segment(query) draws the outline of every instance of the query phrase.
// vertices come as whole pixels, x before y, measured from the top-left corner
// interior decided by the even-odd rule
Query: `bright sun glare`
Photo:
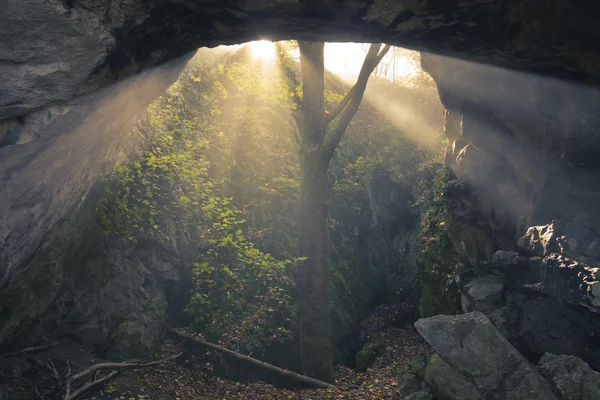
[[[275,46],[273,42],[265,40],[260,40],[262,41],[257,41],[249,42],[248,45],[250,47],[253,57],[266,61],[273,61],[275,58]]]

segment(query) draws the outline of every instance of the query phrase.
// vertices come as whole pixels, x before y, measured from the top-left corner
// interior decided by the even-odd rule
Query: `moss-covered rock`
[[[404,397],[404,400],[434,400],[436,399],[432,393],[429,389],[425,388]]]
[[[421,290],[420,309],[422,316],[426,317],[441,314],[456,314],[459,310],[459,297],[458,292],[459,288],[458,279],[468,271],[469,266],[462,262],[454,250],[448,236],[442,230],[434,240],[430,240],[427,246],[422,246],[418,260],[421,276]]]
[[[428,364],[431,357],[431,354],[424,353],[420,353],[413,358],[410,362],[410,370],[412,374],[421,379],[423,379],[425,375],[426,368]]]
[[[362,372],[366,371],[375,361],[381,352],[385,350],[385,343],[379,337],[370,342],[365,345],[361,351],[357,353],[356,360],[356,369]]]
[[[422,389],[421,382],[420,380],[416,378],[413,374],[407,372],[403,372],[405,373],[400,374],[397,381],[398,393],[401,396],[406,396],[410,394],[414,393]]]
[[[455,370],[435,353],[431,358],[426,368],[424,376],[424,380],[439,400],[484,400],[483,395],[478,392],[475,386],[462,375]]]
[[[417,321],[415,327],[419,333],[449,366],[475,386],[482,397],[475,396],[471,390],[462,386],[459,392],[460,396],[449,398],[502,398],[519,400],[534,399],[554,400],[558,398],[553,393],[550,386],[516,349],[504,338],[487,318],[480,311],[456,316],[438,316]],[[430,371],[425,377],[444,379],[450,374]],[[448,386],[451,382],[438,382],[440,390]],[[466,397],[465,393],[470,393],[470,397]],[[440,363],[437,370],[442,368]]]

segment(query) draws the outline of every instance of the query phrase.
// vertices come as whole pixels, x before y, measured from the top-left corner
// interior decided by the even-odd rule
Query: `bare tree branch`
[[[349,103],[352,97],[352,95],[354,91],[354,87],[352,87],[343,99],[336,107],[331,113],[326,114],[325,119],[325,124],[327,125],[337,117],[344,109]]]
[[[136,368],[143,368],[152,366],[157,365],[176,358],[180,356],[183,353],[179,353],[175,355],[161,360],[145,363],[101,363],[93,365],[86,369],[68,378],[72,381],[79,379],[88,375],[98,370],[103,369],[113,369]]]
[[[89,382],[78,389],[71,394],[67,390],[65,393],[64,400],[73,400],[95,386],[108,381],[118,374],[118,371],[115,370],[104,376]]]
[[[327,141],[324,152],[325,160],[329,161],[333,155],[346,130],[352,119],[358,110],[361,102],[370,76],[384,56],[388,53],[390,46],[386,45],[380,52],[381,44],[372,44],[370,47],[360,72],[357,82],[351,90],[352,94],[349,105],[344,111],[336,128]]]
[[[0,355],[0,359],[15,357],[17,357],[22,355],[41,352],[52,348],[57,346],[60,343],[57,341],[49,344],[36,346],[27,348],[12,352],[7,353]]]
[[[183,353],[179,353],[175,355],[161,360],[145,363],[101,363],[93,365],[86,369],[68,377],[65,384],[65,389],[63,397],[63,400],[73,400],[94,386],[107,381],[117,374],[119,369],[132,368],[143,368],[157,365],[176,358],[180,356]],[[72,393],[70,392],[74,382],[79,379],[92,375],[92,380]],[[97,377],[98,372],[104,369],[113,369],[114,371],[102,377],[98,378]]]

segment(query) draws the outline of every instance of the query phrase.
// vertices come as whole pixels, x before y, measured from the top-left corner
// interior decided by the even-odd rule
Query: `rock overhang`
[[[8,2],[0,20],[0,119],[26,114],[68,101],[201,47],[239,43],[265,37],[272,40],[295,39],[337,41],[382,42],[428,52],[594,84],[600,83],[600,31],[595,27],[600,14],[600,5],[585,1],[565,2],[557,0],[538,2],[509,1],[500,3],[491,1],[377,0],[239,0],[219,1],[127,0],[13,1]]]

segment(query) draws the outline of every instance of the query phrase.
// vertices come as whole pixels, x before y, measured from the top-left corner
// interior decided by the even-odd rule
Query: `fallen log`
[[[315,388],[331,389],[336,386],[313,378],[280,368],[250,357],[211,343],[180,332],[172,328],[168,328],[168,331],[177,337],[185,339],[199,345],[219,352],[229,357],[238,359],[285,377],[298,381]]]

